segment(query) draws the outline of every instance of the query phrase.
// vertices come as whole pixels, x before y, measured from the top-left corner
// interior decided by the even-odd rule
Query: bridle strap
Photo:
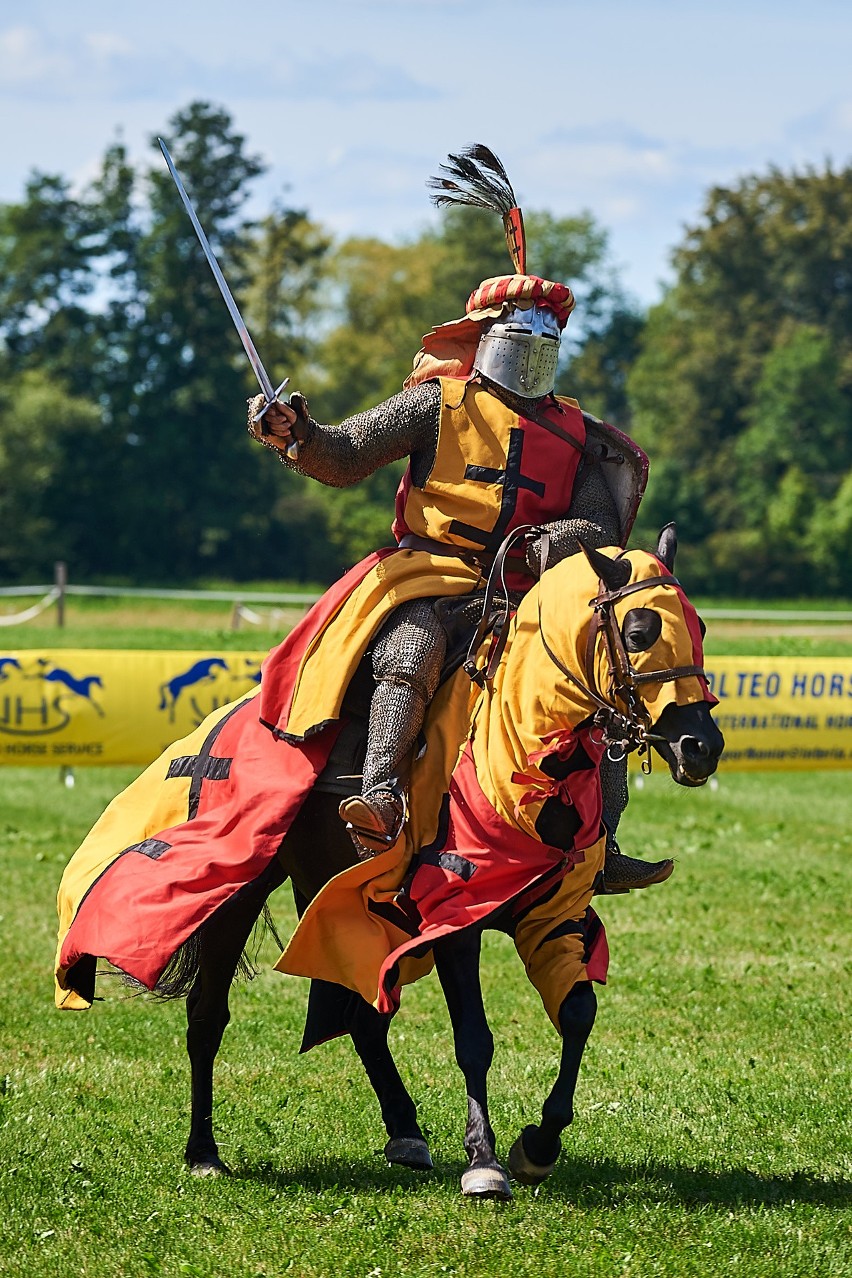
[[[633,671],[631,666],[631,679],[633,684],[648,682],[670,682],[682,678],[692,676],[706,678],[705,668],[694,665],[671,668],[664,671],[656,671],[640,673]]]
[[[601,581],[601,589],[596,597],[589,601],[590,605],[596,608],[602,605],[617,602],[626,596],[656,585],[672,585],[678,587],[682,586],[679,580],[671,574],[666,574],[642,579],[634,582],[629,582],[623,586],[609,591],[604,589]]]
[[[671,573],[638,580],[613,590],[606,590],[603,581],[599,582],[599,594],[588,603],[594,610],[588,633],[585,656],[586,685],[576,677],[554,653],[547,642],[542,625],[540,592],[538,604],[540,639],[547,655],[565,677],[585,694],[597,708],[596,718],[602,725],[606,741],[609,729],[616,727],[625,734],[619,743],[626,754],[627,748],[646,747],[650,738],[650,717],[644,706],[637,702],[635,691],[638,684],[673,682],[681,678],[693,676],[707,678],[704,669],[696,665],[680,666],[657,671],[637,672],[632,666],[612,605],[627,596],[658,585],[680,587],[680,582]],[[597,687],[595,658],[598,636],[603,633],[609,667],[609,695],[614,699],[620,699],[628,709],[625,715]]]

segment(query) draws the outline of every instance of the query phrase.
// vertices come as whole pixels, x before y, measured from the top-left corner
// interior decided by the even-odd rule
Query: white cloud
[[[206,96],[216,100],[325,101],[342,104],[358,102],[426,102],[438,96],[435,90],[400,67],[363,55],[347,54],[281,58],[272,51],[265,58],[255,53],[248,62],[230,56],[225,60],[204,61],[177,48],[161,47],[154,57],[148,49],[137,49],[127,38],[106,30],[70,35],[62,41],[26,25],[0,31],[0,95],[35,101],[84,100],[114,102],[172,99],[176,91],[186,96]]]
[[[17,26],[0,32],[0,92],[26,93],[28,89],[42,85],[49,85],[54,79],[66,77],[71,66],[68,60],[59,50],[47,47],[38,32],[33,27]]]
[[[91,52],[95,58],[105,62],[116,56],[126,56],[132,54],[132,44],[123,37],[111,33],[101,32],[88,34],[83,37],[83,43]]]

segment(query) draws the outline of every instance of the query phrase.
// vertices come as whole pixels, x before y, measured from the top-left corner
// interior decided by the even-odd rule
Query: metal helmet
[[[550,393],[555,383],[561,332],[558,319],[551,308],[535,305],[524,307],[511,306],[489,324],[479,342],[473,367],[487,379],[521,398],[538,399]]]

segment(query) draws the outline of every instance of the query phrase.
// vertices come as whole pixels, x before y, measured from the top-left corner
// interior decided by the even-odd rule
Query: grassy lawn
[[[67,791],[52,772],[5,769],[0,821],[5,875],[0,921],[8,967],[0,1032],[0,1273],[18,1275],[305,1275],[665,1275],[846,1275],[852,1262],[848,1023],[848,902],[852,893],[849,781],[845,773],[732,775],[715,790],[686,793],[656,774],[633,799],[623,827],[626,848],[678,857],[676,875],[663,887],[600,903],[609,933],[613,965],[579,1086],[578,1116],[553,1179],[536,1193],[519,1187],[513,1205],[464,1202],[458,1191],[465,1106],[436,980],[408,990],[393,1035],[396,1054],[430,1132],[437,1172],[425,1178],[383,1165],[378,1109],[351,1048],[339,1041],[297,1057],[305,985],[268,970],[236,993],[217,1077],[216,1124],[232,1180],[194,1180],[182,1170],[189,1089],[182,1006],[129,997],[104,981],[105,999],[87,1014],[59,1014],[52,1009],[53,895],[64,862],[86,828],[132,772],[80,769],[76,789]],[[496,1038],[491,1113],[504,1155],[521,1125],[534,1119],[554,1071],[558,1043],[506,938],[491,937],[485,953],[486,1000]],[[285,887],[274,912],[283,925],[290,914]]]

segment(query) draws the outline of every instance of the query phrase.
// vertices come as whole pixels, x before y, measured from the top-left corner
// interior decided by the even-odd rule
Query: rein
[[[671,682],[689,676],[706,677],[703,667],[693,665],[674,667],[641,673],[634,668],[624,643],[613,605],[629,595],[657,586],[680,586],[679,580],[670,573],[646,578],[609,591],[600,580],[598,595],[588,603],[595,613],[589,632],[585,660],[586,685],[571,672],[549,647],[543,630],[539,595],[539,634],[546,653],[564,676],[584,693],[597,707],[593,721],[601,733],[601,740],[607,747],[607,758],[617,762],[634,750],[645,756],[641,768],[648,774],[651,770],[650,743],[666,739],[651,732],[651,718],[637,693],[641,684]],[[597,687],[595,675],[595,655],[598,638],[602,634],[608,663],[608,688],[606,694]],[[628,707],[626,714],[613,703],[618,700]]]

